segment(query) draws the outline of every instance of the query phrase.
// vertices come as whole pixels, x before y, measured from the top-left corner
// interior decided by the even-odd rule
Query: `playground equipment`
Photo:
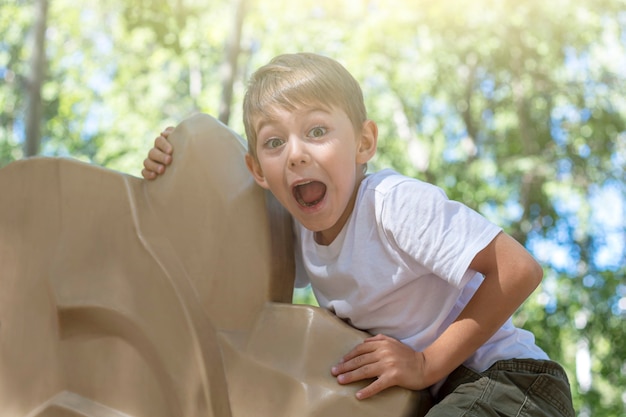
[[[361,402],[353,396],[365,383],[341,386],[330,373],[330,366],[368,335],[352,328],[319,307],[291,305],[294,273],[290,217],[271,196],[255,185],[244,164],[244,145],[238,136],[209,116],[200,114],[183,121],[170,136],[177,160],[163,177],[151,182],[70,159],[35,158],[12,163],[0,170],[0,417],[129,417],[245,417],[422,416],[429,403],[427,393],[394,388]]]

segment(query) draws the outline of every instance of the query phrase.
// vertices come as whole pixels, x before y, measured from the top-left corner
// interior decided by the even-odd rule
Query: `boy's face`
[[[377,130],[374,122],[366,121],[359,132],[355,131],[352,123],[344,111],[335,108],[331,110],[307,107],[291,111],[275,108],[275,117],[268,119],[261,118],[254,120],[254,128],[257,135],[256,151],[258,159],[246,154],[246,162],[257,183],[264,188],[269,189],[284,207],[305,227],[315,232],[317,243],[330,244],[341,230],[352,212],[359,184],[364,177],[363,165],[372,158],[376,150]]]

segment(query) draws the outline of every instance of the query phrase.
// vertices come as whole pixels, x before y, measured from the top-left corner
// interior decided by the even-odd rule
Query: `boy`
[[[429,184],[386,170],[366,176],[366,164],[376,154],[377,126],[366,115],[361,89],[355,79],[335,60],[312,54],[291,54],[276,57],[252,76],[244,101],[244,123],[249,146],[245,162],[258,185],[271,191],[293,217],[296,239],[297,287],[311,284],[319,304],[357,328],[376,334],[346,354],[330,371],[341,385],[374,377],[373,382],[355,395],[362,400],[394,385],[416,390],[430,387],[437,401],[427,416],[492,415],[574,416],[569,385],[564,370],[535,345],[533,335],[512,325],[510,317],[541,281],[542,269],[522,246],[494,225],[464,205],[447,199],[441,190]],[[143,177],[153,180],[172,162],[172,148],[167,139],[169,128],[159,136],[144,163]]]

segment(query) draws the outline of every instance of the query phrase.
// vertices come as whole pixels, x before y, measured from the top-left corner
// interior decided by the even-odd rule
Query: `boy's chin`
[[[292,212],[292,216],[305,228],[315,233],[320,233],[326,230],[327,228],[322,225],[318,224],[320,223],[308,221],[300,216],[293,216]]]

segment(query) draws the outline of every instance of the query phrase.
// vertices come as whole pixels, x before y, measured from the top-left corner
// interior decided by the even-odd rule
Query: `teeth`
[[[319,200],[311,202],[312,203],[306,203],[302,198],[298,197],[297,200],[297,201],[301,206],[310,207],[311,207],[315,205],[319,202]]]
[[[299,198],[298,200],[298,204],[305,207],[312,207],[318,203],[319,203],[319,200],[310,202],[311,203],[307,203],[301,200],[303,199]]]
[[[305,202],[302,198],[298,196],[297,199],[298,204],[305,207],[311,207],[316,205],[321,200],[317,200],[309,203]]]

